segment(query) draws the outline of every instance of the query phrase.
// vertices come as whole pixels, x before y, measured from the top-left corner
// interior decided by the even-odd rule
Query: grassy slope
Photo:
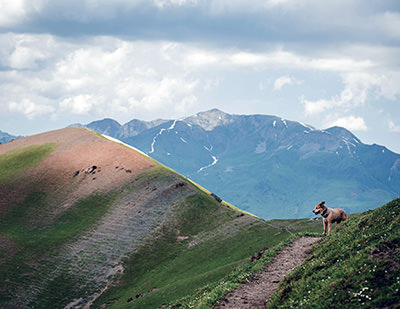
[[[182,204],[178,206],[178,210],[172,218],[144,245],[125,262],[125,272],[112,288],[105,292],[95,303],[95,307],[106,304],[110,307],[121,308],[156,308],[163,304],[187,307],[211,306],[221,299],[223,293],[237,286],[237,282],[242,282],[273,257],[289,240],[293,239],[293,233],[299,232],[304,229],[315,232],[320,230],[320,222],[305,220],[283,220],[268,222],[240,215],[235,211],[226,206],[222,206],[209,197],[201,192],[189,198]],[[275,247],[266,254],[261,261],[250,263],[250,257],[265,247]],[[176,231],[180,230],[180,235],[190,235],[185,241],[178,241]],[[203,239],[199,244],[189,248],[187,246],[195,239]]]
[[[273,246],[279,242],[289,239],[291,233],[285,225],[292,225],[293,222],[279,223],[273,222],[269,223],[241,213],[224,204],[218,203],[205,192],[197,190],[196,193],[172,205],[173,212],[124,263],[125,271],[114,287],[106,291],[97,301],[95,306],[114,298],[118,300],[111,304],[118,307],[124,306],[153,308],[191,294],[195,290],[208,284],[217,282],[237,266],[247,261],[251,255],[266,246]],[[45,183],[32,182],[24,186],[23,198],[2,205],[0,221],[0,307],[8,306],[11,302],[16,306],[33,306],[37,308],[60,308],[71,302],[78,295],[88,295],[80,289],[86,286],[81,276],[75,276],[70,270],[68,262],[63,260],[63,267],[54,277],[51,272],[57,267],[57,259],[62,257],[61,248],[68,246],[89,230],[114,207],[117,202],[136,190],[143,190],[156,180],[166,182],[165,186],[173,185],[182,177],[161,166],[158,166],[139,175],[133,184],[112,192],[98,192],[81,199],[69,208],[48,220],[47,214],[55,205],[49,205],[49,196],[53,194]],[[32,146],[8,152],[0,157],[0,178],[1,190],[11,188],[18,189],[20,183],[33,167],[37,165],[56,148],[55,143],[39,146]],[[33,285],[41,288],[25,299],[21,287]],[[158,288],[137,300],[134,295],[150,291],[154,287]],[[129,297],[135,298],[132,302],[126,303]],[[43,277],[46,283],[40,284]],[[22,296],[22,303],[18,300]]]
[[[16,149],[8,152],[0,156],[0,184],[5,183],[17,174],[26,169],[37,165],[57,147],[55,143],[50,143],[43,145],[35,145],[27,147],[20,149]]]
[[[26,186],[25,198],[12,204],[2,205],[0,220],[0,231],[3,241],[0,245],[0,261],[2,262],[0,270],[0,308],[16,297],[14,293],[17,286],[24,281],[27,275],[33,270],[32,263],[52,254],[62,245],[72,240],[89,226],[97,221],[108,209],[114,201],[115,195],[109,194],[93,194],[79,201],[59,216],[50,224],[40,225],[40,220],[46,221],[46,217],[41,218],[44,209],[48,208],[47,197],[50,192],[46,192],[46,186],[36,183]],[[15,176],[38,164],[56,148],[55,144],[46,144],[42,146],[32,146],[8,152],[0,157],[1,176],[0,181],[13,180]],[[66,280],[64,280],[62,290],[66,285]]]
[[[284,279],[268,307],[273,308],[289,308],[293,307],[310,308],[355,308],[360,307],[371,308],[398,307],[400,302],[400,199],[399,198],[373,211],[368,211],[357,217],[352,218],[334,233],[324,239],[315,249],[313,253],[302,266],[298,268]]]

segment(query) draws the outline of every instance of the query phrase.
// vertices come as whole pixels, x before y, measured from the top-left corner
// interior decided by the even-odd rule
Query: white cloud
[[[68,111],[70,113],[80,115],[86,115],[95,109],[104,104],[104,98],[100,96],[96,96],[92,95],[83,94],[67,98],[61,101],[59,105],[62,112]]]
[[[49,105],[42,104],[38,104],[33,102],[28,99],[23,99],[22,101],[18,102],[10,102],[8,103],[8,107],[9,111],[23,114],[29,119],[33,119],[37,116],[54,112],[54,107],[53,107]]]
[[[387,125],[390,131],[393,132],[400,133],[400,125],[398,124],[396,124],[390,119],[387,120]]]
[[[41,52],[37,50],[21,46],[17,46],[16,48],[10,56],[10,63],[9,61],[10,67],[17,69],[33,69],[37,67],[38,65],[38,61],[39,61],[45,58],[45,55]]]
[[[0,27],[7,27],[16,25],[27,19],[30,14],[36,13],[42,10],[44,3],[45,5],[45,0],[11,0],[13,1],[5,0],[0,0]]]
[[[13,42],[4,49],[0,48],[0,53],[3,64],[12,67],[12,70],[0,71],[0,106],[6,106],[7,110],[25,115],[30,119],[42,114],[64,115],[92,115],[96,117],[119,115],[123,113],[125,118],[130,119],[129,114],[142,114],[159,112],[165,116],[172,115],[176,113],[185,114],[187,109],[193,107],[197,100],[196,92],[200,82],[197,77],[192,77],[179,62],[174,61],[182,55],[180,49],[174,49],[175,44],[162,42],[132,42],[106,37],[100,37],[89,40],[82,44],[59,40],[50,36],[20,35],[0,35],[0,42]],[[45,65],[37,65],[37,61],[44,61]],[[22,52],[17,50],[23,45]],[[27,51],[38,51],[32,54]],[[168,53],[173,54],[170,59]]]
[[[299,99],[300,103],[304,105],[305,112],[306,116],[310,116],[317,115],[338,105],[338,102],[340,102],[337,97],[332,97],[332,98],[328,100],[324,99],[321,99],[313,101],[308,100],[303,96],[302,95]]]
[[[47,113],[58,115],[69,113],[75,115],[93,114],[93,117],[110,117],[122,115],[129,121],[130,115],[163,114],[168,118],[176,114],[187,114],[199,101],[205,89],[209,92],[221,89],[222,80],[226,88],[229,74],[245,74],[269,72],[279,72],[291,70],[301,71],[302,76],[315,72],[337,74],[343,80],[343,88],[341,92],[326,98],[311,99],[303,96],[298,100],[303,104],[306,116],[318,115],[331,109],[344,108],[345,113],[358,106],[364,105],[369,98],[383,98],[395,99],[400,92],[400,74],[386,66],[380,71],[376,69],[378,61],[384,54],[384,50],[369,51],[372,61],[347,57],[342,54],[336,58],[332,56],[308,56],[278,47],[263,51],[241,50],[237,48],[219,48],[202,45],[164,41],[127,41],[110,37],[95,37],[82,40],[68,40],[49,35],[17,34],[0,34],[0,60],[2,65],[11,69],[0,72],[0,106],[6,107],[12,102],[12,110],[33,118],[39,114]],[[287,74],[259,85],[260,90],[272,87],[277,91],[288,85],[300,85],[304,82]],[[23,99],[29,99],[36,107],[25,113]],[[375,52],[380,56],[374,58]]]
[[[6,67],[19,70],[30,69],[36,69],[40,63],[51,57],[52,48],[52,37],[48,35],[15,34],[9,33],[0,35],[0,64]]]
[[[347,117],[343,117],[335,120],[328,124],[329,127],[336,126],[338,126],[343,127],[351,131],[367,131],[368,129],[366,124],[363,118],[362,117],[348,116]]]
[[[281,76],[275,80],[273,88],[274,90],[279,91],[281,90],[283,86],[288,85],[300,85],[304,82],[296,79],[289,76]]]
[[[212,70],[239,70],[243,69],[259,71],[270,69],[277,69],[300,70],[309,71],[314,70],[341,73],[363,72],[377,67],[377,64],[371,60],[360,60],[343,55],[337,56],[333,55],[328,57],[309,56],[286,50],[279,46],[262,52],[248,51],[230,48],[219,49],[215,48],[202,48],[188,44],[178,43],[169,43],[163,51],[165,59],[172,61],[177,64],[183,64],[186,70],[201,70],[205,71]],[[292,79],[296,84],[302,82]]]
[[[400,13],[396,12],[390,12],[388,11],[375,17],[375,22],[378,27],[381,28],[382,33],[384,33],[390,37],[394,38],[395,39],[399,39],[400,37]]]
[[[196,50],[192,52],[189,51],[184,57],[183,62],[185,66],[186,67],[201,67],[218,64],[221,58],[221,56],[209,51],[201,50]]]
[[[0,0],[0,26],[10,26],[19,21],[20,18],[24,17],[26,13],[24,8],[25,6],[25,1],[23,0],[16,0],[10,1],[4,0]]]
[[[396,95],[400,94],[400,88],[398,84],[394,85],[393,83],[387,84],[388,77],[382,74],[378,74],[365,72],[353,72],[349,73],[345,73],[341,74],[342,80],[344,84],[344,88],[340,94],[335,95],[328,99],[319,99],[314,101],[306,99],[304,96],[300,97],[300,102],[304,105],[305,113],[308,116],[317,115],[327,110],[338,107],[350,110],[358,107],[364,105],[368,98],[377,98],[382,97],[388,99],[395,99]]]
[[[198,0],[153,0],[154,3],[157,7],[162,8],[169,6],[189,6],[187,5],[193,6],[198,4]]]
[[[320,70],[332,71],[337,72],[346,72],[363,71],[370,68],[374,67],[376,65],[372,61],[368,60],[357,60],[350,58],[343,58],[339,57],[339,58],[332,57],[330,58],[315,58],[307,59],[304,63],[305,67],[312,68]]]
[[[372,92],[382,87],[383,76],[375,74],[364,72],[357,72],[353,73],[349,73],[343,74],[342,78],[345,85],[345,87],[340,96],[340,99],[343,104],[349,103],[358,106],[364,104],[370,92]],[[375,92],[375,95],[378,95],[378,92]]]

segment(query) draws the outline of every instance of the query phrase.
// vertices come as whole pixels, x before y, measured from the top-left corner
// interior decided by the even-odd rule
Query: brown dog
[[[331,224],[336,222],[339,223],[347,220],[347,216],[346,212],[342,209],[338,208],[333,209],[326,206],[324,201],[315,206],[313,213],[316,215],[321,214],[323,218],[323,224],[324,230],[323,235],[326,235],[326,229],[328,226],[328,235],[331,231],[331,227],[333,225]]]

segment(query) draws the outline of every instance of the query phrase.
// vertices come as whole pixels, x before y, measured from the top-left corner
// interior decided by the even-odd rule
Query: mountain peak
[[[14,136],[6,132],[4,132],[0,130],[0,143],[5,143],[17,138],[21,137],[19,136]]]
[[[187,122],[191,124],[198,125],[207,131],[211,131],[216,127],[230,123],[233,121],[234,116],[231,115],[223,112],[218,109],[215,108],[208,111],[202,112],[200,112],[192,116],[190,116],[184,119]]]
[[[358,143],[362,142],[352,133],[348,130],[342,127],[336,126],[324,130],[338,137],[345,138],[343,139],[350,140],[354,140]]]

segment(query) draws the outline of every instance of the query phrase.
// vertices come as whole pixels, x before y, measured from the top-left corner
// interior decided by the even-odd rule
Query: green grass
[[[0,305],[7,304],[13,297],[13,284],[24,281],[27,275],[33,271],[32,265],[43,259],[54,256],[61,245],[72,241],[100,219],[112,205],[116,197],[116,194],[97,193],[80,200],[59,216],[50,224],[39,227],[36,223],[29,220],[39,208],[47,206],[46,193],[41,191],[31,191],[22,203],[9,207],[7,212],[0,218],[0,233],[12,241],[15,245],[17,252],[5,259],[0,268],[0,290],[2,294]],[[56,279],[49,284],[47,288],[50,292],[37,302],[34,307],[49,308],[45,305],[68,299],[74,299],[74,290],[70,286],[77,286],[76,281],[66,277]]]
[[[0,184],[6,183],[8,181],[13,177],[22,171],[26,169],[37,165],[46,157],[51,154],[52,151],[56,149],[57,145],[54,143],[49,143],[42,145],[36,145],[30,146],[20,149],[15,149],[8,152],[0,156]]]
[[[108,302],[110,307],[121,308],[155,308],[192,294],[197,289],[219,281],[236,267],[248,261],[250,256],[264,247],[270,247],[290,237],[290,233],[286,230],[281,230],[270,225],[263,221],[252,218],[246,223],[240,223],[240,213],[218,203],[212,198],[200,192],[185,199],[183,203],[177,205],[175,214],[162,227],[155,235],[151,235],[147,243],[125,261],[124,265],[125,269],[124,273],[116,282],[114,286],[101,295],[95,303],[95,308]],[[178,241],[178,235],[189,236],[186,240]],[[189,243],[199,242],[189,248]],[[146,294],[137,298],[138,294]],[[131,297],[132,301],[126,302]]]
[[[217,282],[209,283],[201,288],[196,290],[193,294],[171,303],[166,306],[168,308],[211,308],[224,298],[224,296],[234,289],[238,288],[242,284],[249,282],[255,273],[264,269],[266,265],[270,263],[279,252],[284,248],[286,244],[296,239],[298,237],[292,234],[292,236],[282,241],[265,252],[260,259],[253,262],[242,263]]]
[[[310,220],[286,220],[267,222],[241,213],[222,203],[217,202],[205,192],[196,191],[192,195],[170,206],[172,210],[166,221],[159,223],[159,227],[123,261],[124,272],[113,280],[113,285],[97,299],[93,307],[98,307],[104,304],[117,308],[157,308],[164,304],[184,306],[188,304],[207,306],[216,302],[230,289],[247,280],[279,251],[285,243],[302,233],[321,232],[321,223]],[[168,169],[158,165],[136,176],[135,181],[112,193],[98,192],[80,200],[66,210],[56,215],[52,212],[55,206],[48,203],[55,198],[44,184],[34,183],[25,186],[23,198],[3,207],[0,219],[0,235],[7,240],[7,248],[0,248],[1,265],[0,270],[0,307],[5,307],[22,292],[17,286],[31,286],[32,281],[45,279],[34,299],[30,300],[29,306],[37,308],[63,307],[80,295],[92,292],[99,287],[89,287],[84,274],[73,274],[60,254],[62,248],[78,239],[83,233],[95,225],[124,193],[143,189],[150,183],[167,186],[176,183],[178,178]],[[7,187],[17,186],[11,179],[26,169],[36,165],[55,148],[55,143],[10,152],[0,157],[1,174],[0,181],[5,181]],[[265,247],[270,248],[260,261],[250,263],[250,257]],[[51,273],[56,267],[57,273]],[[179,236],[188,237],[182,240]]]
[[[72,206],[62,213],[50,224],[39,227],[36,222],[31,222],[31,217],[35,217],[35,212],[40,211],[40,208],[45,208],[47,203],[46,196],[46,192],[40,191],[32,191],[27,196],[23,202],[7,208],[6,213],[0,218],[0,233],[12,240],[22,248],[30,248],[36,252],[43,251],[43,254],[49,249],[71,240],[82,231],[102,217],[112,204],[115,198],[115,194],[108,194],[96,193],[78,201]]]
[[[162,305],[190,307],[194,306],[209,305],[216,302],[225,293],[250,276],[269,260],[291,239],[302,232],[304,225],[308,225],[310,233],[322,228],[316,222],[308,220],[301,220],[303,224],[299,224],[299,220],[283,221],[277,227],[267,222],[253,218],[243,225],[240,224],[240,213],[218,203],[203,193],[197,193],[178,205],[176,213],[155,235],[151,235],[147,243],[125,261],[124,265],[125,269],[124,274],[116,280],[115,285],[102,294],[95,304],[95,308],[105,304],[109,307],[120,308],[157,308]],[[261,261],[250,263],[250,257],[265,247],[270,248]],[[178,230],[180,235],[190,236],[187,240],[177,241]],[[198,244],[190,247],[187,246],[196,239],[200,240]],[[223,231],[219,230],[225,225],[230,227]],[[288,231],[288,226],[292,226],[292,231]],[[145,295],[136,298],[140,293]]]
[[[360,308],[398,308],[400,303],[400,200],[399,198],[375,210],[366,212],[358,216],[353,216],[340,228],[322,241],[303,265],[295,270],[280,283],[278,291],[274,295],[268,308]]]
[[[318,236],[320,232],[320,222],[313,220],[302,219],[298,220],[277,220],[267,221],[267,224],[276,228],[282,231],[288,232],[290,236],[283,239],[279,238],[270,241],[273,245],[264,252],[260,259],[252,262],[247,259],[242,263],[239,264],[229,272],[224,275],[218,282],[211,282],[198,289],[192,294],[170,303],[165,307],[170,308],[210,308],[214,306],[223,299],[225,295],[242,284],[246,283],[253,277],[255,273],[265,268],[286,245],[301,236]]]

